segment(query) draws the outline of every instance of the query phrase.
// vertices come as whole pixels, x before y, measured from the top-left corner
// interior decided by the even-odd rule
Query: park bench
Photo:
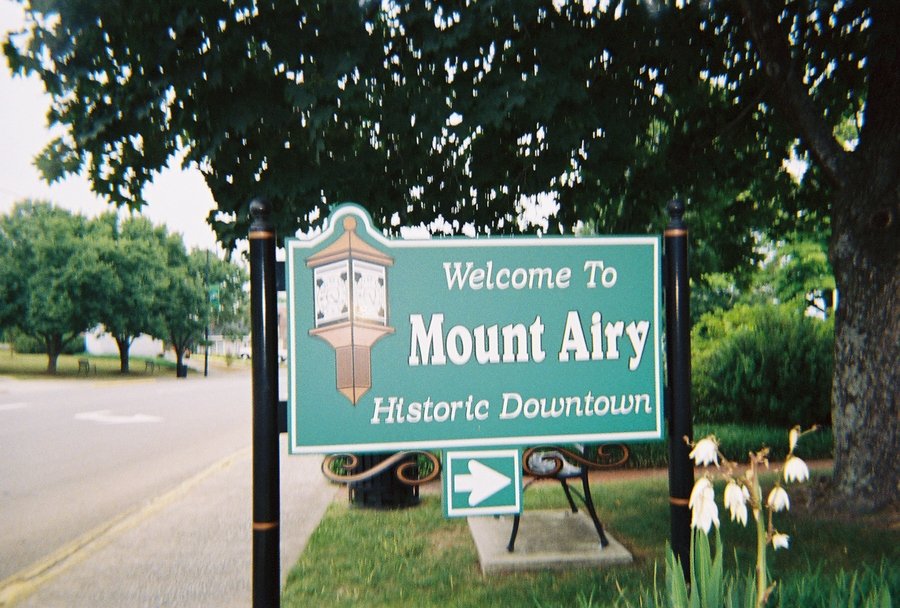
[[[151,374],[155,374],[157,367],[156,363],[153,361],[148,361],[150,360],[146,361],[145,362],[145,367],[144,372],[147,373]]]
[[[77,374],[80,375],[83,371],[86,376],[92,372],[96,375],[96,366],[91,364],[89,359],[84,358],[80,358],[78,361],[78,370]]]
[[[578,512],[573,493],[581,500],[597,532],[601,547],[606,547],[609,543],[593,502],[590,484],[590,471],[612,468],[623,464],[629,459],[629,451],[627,445],[618,444],[585,447],[580,445],[569,448],[553,446],[544,446],[528,448],[523,452],[523,467],[525,474],[532,478],[523,486],[523,492],[535,482],[542,479],[558,481],[563,489],[572,513]],[[515,514],[507,552],[513,552],[521,518],[520,514]],[[581,491],[568,484],[581,481]]]

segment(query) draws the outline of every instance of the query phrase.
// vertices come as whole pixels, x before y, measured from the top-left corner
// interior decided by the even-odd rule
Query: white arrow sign
[[[458,474],[454,476],[454,491],[463,493],[471,492],[468,500],[469,506],[476,506],[486,499],[513,483],[511,478],[473,459],[468,462],[469,474]]]
[[[97,410],[99,411],[85,412],[76,414],[74,419],[105,424],[125,424],[152,423],[161,422],[163,419],[157,416],[141,414],[125,415],[117,415],[110,412],[110,410]]]

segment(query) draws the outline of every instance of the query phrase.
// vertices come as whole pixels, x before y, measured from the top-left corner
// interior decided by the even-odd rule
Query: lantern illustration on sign
[[[310,335],[323,339],[336,350],[336,388],[355,405],[372,384],[371,367],[371,347],[381,338],[395,331],[388,325],[386,271],[394,260],[360,239],[356,233],[357,219],[348,215],[343,221],[344,233],[332,244],[306,259],[306,265],[313,270],[315,309],[315,327],[309,331]]]

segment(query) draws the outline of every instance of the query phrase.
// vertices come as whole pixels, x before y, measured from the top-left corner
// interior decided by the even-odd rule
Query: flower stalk
[[[770,542],[774,550],[789,548],[789,536],[780,532],[774,527],[773,513],[790,509],[789,496],[781,481],[777,481],[764,501],[760,477],[761,468],[769,469],[768,447],[749,454],[749,465],[742,475],[737,475],[737,466],[721,453],[716,437],[711,435],[695,443],[685,440],[693,448],[689,456],[699,466],[715,465],[727,482],[725,490],[724,504],[733,521],[737,521],[743,525],[747,524],[748,506],[756,527],[756,608],[764,608],[777,583],[769,580],[767,565],[767,550]],[[719,527],[718,509],[715,503],[714,490],[709,474],[705,473],[695,483],[689,503],[692,513],[692,528],[708,533],[712,526]],[[816,430],[815,426],[804,432],[796,425],[789,433],[789,452],[783,468],[783,483],[800,482],[809,480],[809,471],[805,462],[793,453],[802,435]]]

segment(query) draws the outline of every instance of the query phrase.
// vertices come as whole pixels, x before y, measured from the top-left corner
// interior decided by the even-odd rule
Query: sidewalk
[[[44,581],[38,579],[36,589],[13,605],[24,608],[66,608],[74,606],[90,606],[96,608],[142,607],[217,608],[251,606],[251,515],[252,507],[251,451],[245,448],[195,476],[100,534],[82,549],[71,554],[52,577]],[[281,438],[281,576],[283,582],[339,488],[327,482],[320,470],[320,456],[287,456],[285,436]]]

